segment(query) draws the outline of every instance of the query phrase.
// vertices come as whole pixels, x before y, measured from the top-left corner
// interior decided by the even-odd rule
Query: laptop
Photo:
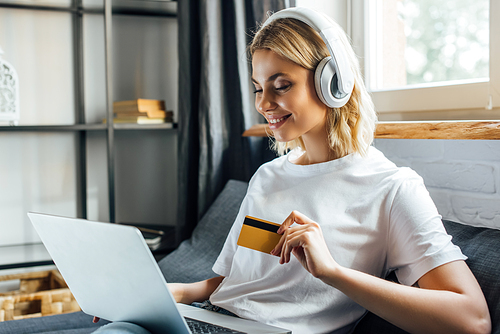
[[[222,327],[211,332],[216,333],[291,333],[290,331],[249,320],[229,316],[183,304],[177,304],[167,287],[167,283],[141,233],[136,227],[49,215],[29,212],[28,216],[55,264],[65,280],[79,305],[85,313],[112,321],[124,321],[138,324],[153,333],[197,333],[188,326],[188,322],[197,326],[209,324]]]

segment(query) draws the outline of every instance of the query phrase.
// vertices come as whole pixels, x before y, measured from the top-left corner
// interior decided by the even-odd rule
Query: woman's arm
[[[460,260],[443,265],[425,274],[419,281],[420,289],[387,281],[355,270],[343,268],[334,269],[329,276],[321,278],[324,282],[337,288],[347,295],[356,302],[372,312],[401,328],[412,333],[491,333],[491,323],[488,309],[481,291],[473,276],[464,261]]]
[[[433,269],[420,278],[418,282],[419,288],[398,284],[348,268],[341,267],[332,257],[325,242],[319,225],[295,210],[285,221],[279,231],[283,236],[272,254],[280,257],[280,264],[288,263],[292,253],[312,275],[341,291],[361,306],[403,329],[412,333],[491,333],[491,320],[484,296],[476,280],[464,261],[455,261]],[[293,221],[300,225],[289,228]]]
[[[210,296],[217,288],[224,278],[223,276],[219,276],[203,281],[192,283],[168,283],[168,287],[173,296],[178,303],[190,304],[194,302],[202,302],[208,299]]]

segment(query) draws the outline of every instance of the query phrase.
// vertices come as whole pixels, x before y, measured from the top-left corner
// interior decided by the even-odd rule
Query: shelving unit
[[[76,217],[87,219],[89,207],[88,190],[88,150],[89,140],[98,141],[105,140],[107,170],[101,170],[107,180],[108,217],[99,219],[111,222],[118,222],[116,209],[117,203],[117,174],[117,141],[125,140],[129,137],[155,137],[150,140],[164,140],[167,136],[169,143],[176,140],[176,127],[169,124],[141,125],[135,124],[113,124],[112,104],[118,97],[114,96],[114,82],[113,34],[113,21],[118,16],[158,19],[176,19],[177,5],[175,1],[104,0],[67,0],[67,6],[61,1],[48,0],[44,1],[26,0],[0,0],[0,10],[5,9],[67,13],[71,15],[74,74],[74,124],[0,126],[0,140],[13,133],[47,134],[60,133],[74,133],[74,147],[76,186]],[[103,20],[105,79],[105,114],[99,119],[106,118],[106,124],[89,121],[86,112],[85,70],[84,17],[88,14]],[[30,252],[34,249],[39,253],[32,259],[13,258],[12,263],[7,259],[0,260],[0,269],[50,264],[52,260],[35,245],[24,245]],[[9,252],[20,251],[23,245],[14,245],[4,246],[0,245],[0,251]],[[127,96],[128,100],[146,96]],[[137,219],[131,223],[141,223]],[[150,225],[150,221],[143,222]],[[136,88],[134,92],[141,90]]]

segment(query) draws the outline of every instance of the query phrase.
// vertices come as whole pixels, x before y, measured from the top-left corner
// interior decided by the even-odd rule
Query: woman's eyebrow
[[[279,72],[277,73],[276,73],[270,76],[266,81],[266,82],[273,81],[278,77],[283,76],[289,76],[285,73],[283,72]],[[251,79],[254,83],[258,84],[258,82],[252,77]]]

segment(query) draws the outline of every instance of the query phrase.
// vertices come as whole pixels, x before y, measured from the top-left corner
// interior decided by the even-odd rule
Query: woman
[[[282,156],[262,166],[253,177],[238,215],[221,253],[213,268],[219,277],[192,284],[169,284],[176,301],[189,304],[209,300],[213,305],[243,317],[291,329],[295,333],[348,333],[367,310],[410,332],[433,333],[488,333],[491,329],[491,323],[485,299],[477,282],[464,261],[465,257],[451,242],[442,225],[440,217],[419,176],[408,168],[398,168],[371,146],[376,118],[371,100],[364,87],[356,57],[343,31],[332,21],[331,25],[341,41],[335,47],[347,61],[354,78],[354,87],[344,106],[331,108],[318,95],[315,85],[315,69],[330,53],[321,36],[307,24],[294,18],[272,19],[257,32],[250,47],[253,68],[252,77],[255,88],[255,107],[267,120],[275,138],[275,148]],[[261,253],[235,245],[246,215],[282,224],[278,232],[283,236],[271,255]],[[396,284],[382,279],[393,270],[402,284]]]

